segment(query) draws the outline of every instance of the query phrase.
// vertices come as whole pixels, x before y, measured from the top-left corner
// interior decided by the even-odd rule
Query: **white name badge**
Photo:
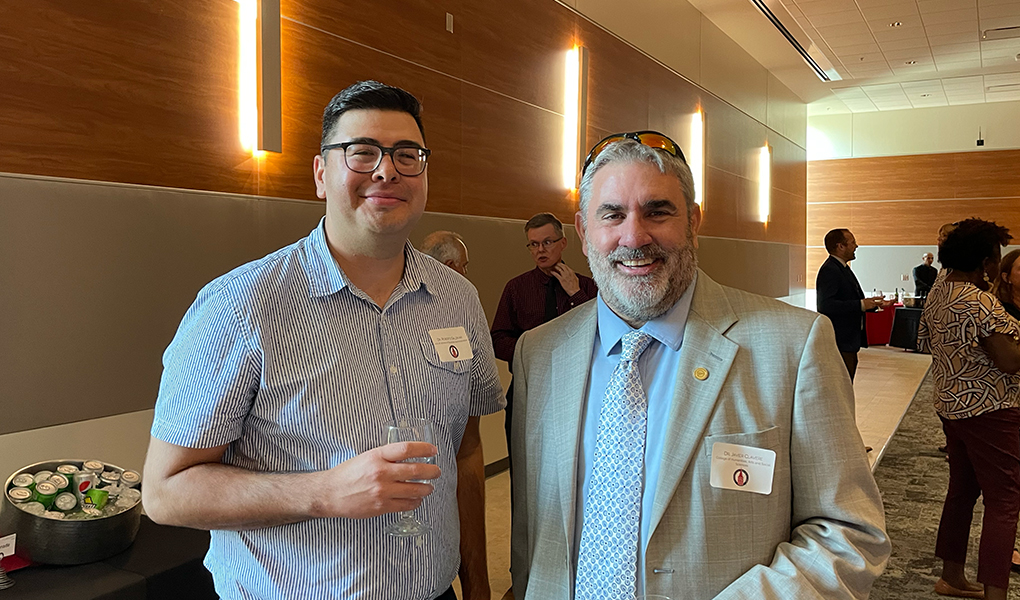
[[[710,482],[711,486],[716,488],[757,493],[767,495],[771,493],[775,466],[776,453],[771,450],[740,445],[717,442],[713,444]]]
[[[437,329],[428,331],[441,362],[450,362],[468,360],[474,357],[466,330],[462,327],[452,327],[454,328]]]

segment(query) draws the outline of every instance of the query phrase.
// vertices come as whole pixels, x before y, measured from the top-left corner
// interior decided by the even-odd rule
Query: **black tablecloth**
[[[62,598],[77,600],[193,600],[216,599],[211,576],[201,563],[209,546],[209,533],[202,531],[157,525],[142,515],[139,532],[133,545],[123,552],[103,561],[84,565],[64,567],[52,566],[35,566],[17,570],[9,575],[17,584],[9,589],[0,591],[0,600],[52,600]]]

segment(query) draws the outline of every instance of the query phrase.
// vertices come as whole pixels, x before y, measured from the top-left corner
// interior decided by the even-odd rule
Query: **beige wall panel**
[[[733,40],[728,37],[716,26],[706,18],[702,16],[701,84],[763,124],[767,121],[768,72]]]
[[[307,235],[323,215],[323,203],[288,201],[155,188],[0,175],[0,256],[8,257],[0,266],[0,313],[7,316],[4,335],[0,336],[0,381],[4,381],[0,433],[5,433],[151,408],[156,396],[163,352],[200,288],[217,276]]]
[[[809,161],[848,158],[853,157],[853,114],[843,114],[811,116],[807,120],[807,155]]]
[[[850,114],[812,116],[807,120],[810,132],[809,152],[811,160],[956,152],[971,152],[977,150],[976,141],[980,130],[985,141],[984,150],[1020,149],[1020,101],[1012,101]]]
[[[700,26],[701,13],[685,0],[637,0],[629,2],[620,2],[616,0],[577,0],[578,11],[691,80],[698,83],[700,76],[701,31]]]
[[[790,253],[794,248],[785,244],[706,237],[700,238],[698,255],[701,268],[713,279],[719,283],[771,297],[782,297],[790,295],[789,278]]]
[[[766,123],[769,127],[785,137],[803,149],[807,147],[807,109],[806,104],[777,78],[773,74],[767,73],[767,104]]]

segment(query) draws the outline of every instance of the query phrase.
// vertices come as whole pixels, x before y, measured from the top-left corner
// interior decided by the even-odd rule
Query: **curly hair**
[[[957,227],[949,233],[939,249],[939,261],[944,267],[965,272],[972,272],[981,269],[986,260],[996,258],[1001,252],[1001,247],[1007,245],[1012,238],[1008,229],[993,222],[974,218],[970,218],[959,222]]]

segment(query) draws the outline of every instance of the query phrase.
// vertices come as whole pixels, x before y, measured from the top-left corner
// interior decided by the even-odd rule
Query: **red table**
[[[867,338],[869,346],[886,345],[889,343],[891,335],[896,307],[903,307],[902,303],[897,303],[892,306],[887,307],[880,311],[872,311],[866,313],[866,328]]]

